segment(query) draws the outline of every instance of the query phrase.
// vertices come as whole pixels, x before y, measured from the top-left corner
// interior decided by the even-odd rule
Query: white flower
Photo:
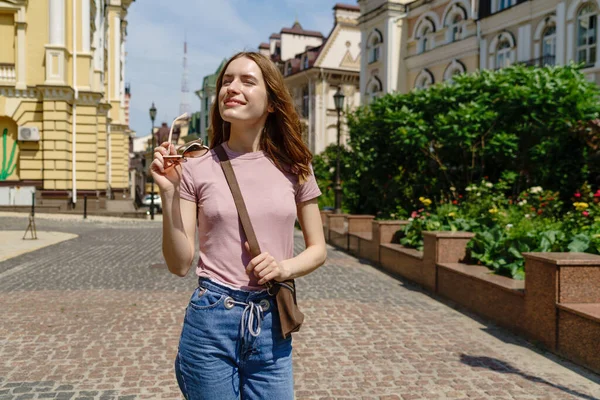
[[[450,186],[450,190],[452,191],[456,191],[456,188],[452,186],[451,188]]]
[[[329,170],[330,173],[333,173],[335,170],[334,166],[333,168],[332,166]]]
[[[479,193],[478,191],[477,196],[480,197],[481,195],[480,191]]]
[[[530,218],[530,214],[525,214],[525,218]]]
[[[531,187],[529,191],[534,194],[537,193],[539,193],[543,191],[542,187],[541,186],[537,186],[535,187]]]
[[[522,206],[526,204],[527,204],[527,200],[525,199],[524,199],[516,204],[520,205],[518,206]]]
[[[414,218],[410,217],[412,218],[408,218],[409,223],[410,222],[414,220]]]
[[[469,186],[465,188],[466,191],[470,191],[473,190],[471,186]]]
[[[493,187],[493,184],[491,182],[487,182],[485,185],[486,187],[491,188]]]
[[[513,224],[507,224],[506,227],[506,229],[509,229],[513,227]]]

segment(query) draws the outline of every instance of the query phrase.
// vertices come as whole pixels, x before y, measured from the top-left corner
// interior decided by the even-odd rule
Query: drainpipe
[[[72,32],[73,58],[72,56],[74,99],[73,98],[72,126],[72,202],[74,206],[77,201],[76,172],[76,134],[77,104],[78,94],[77,83],[77,58],[76,54],[77,50],[76,47],[77,43],[76,39],[77,31],[77,26],[76,22],[77,18],[77,11],[76,4],[78,0],[72,0]]]
[[[322,131],[322,140],[326,142],[327,135],[326,134],[326,130],[327,108],[327,100],[325,86],[325,76],[323,72],[323,68],[320,68],[321,77],[322,85],[322,90],[323,112],[323,118],[321,123]],[[325,143],[325,148],[327,145],[327,143]]]

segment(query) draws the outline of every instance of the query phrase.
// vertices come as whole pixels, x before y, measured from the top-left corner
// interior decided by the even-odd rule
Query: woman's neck
[[[264,125],[249,127],[240,127],[232,124],[231,127],[228,143],[229,148],[233,151],[239,153],[245,153],[260,151],[260,144],[261,136],[263,131]]]

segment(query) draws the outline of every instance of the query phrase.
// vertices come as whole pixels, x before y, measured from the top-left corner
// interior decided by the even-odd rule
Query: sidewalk
[[[182,399],[174,377],[173,365],[188,298],[198,283],[192,270],[182,279],[155,265],[162,263],[160,223],[148,221],[116,224],[111,221],[89,222],[40,218],[38,225],[40,231],[60,231],[79,236],[0,263],[0,269],[10,272],[0,276],[0,400],[35,399],[97,399],[101,400]],[[306,317],[304,327],[293,338],[296,399],[425,400],[451,399],[470,400],[504,399],[519,400],[600,400],[600,377],[567,361],[539,349],[521,338],[434,297],[407,282],[396,279],[354,257],[329,247],[325,266],[298,280],[298,302]],[[0,217],[0,229],[17,233],[19,239],[26,226],[26,218]],[[304,249],[301,232],[296,232],[295,253]]]

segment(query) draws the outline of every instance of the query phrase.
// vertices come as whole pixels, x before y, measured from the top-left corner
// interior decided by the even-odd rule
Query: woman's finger
[[[164,174],[164,168],[163,164],[161,160],[156,159],[152,162],[151,166],[151,170]]]

